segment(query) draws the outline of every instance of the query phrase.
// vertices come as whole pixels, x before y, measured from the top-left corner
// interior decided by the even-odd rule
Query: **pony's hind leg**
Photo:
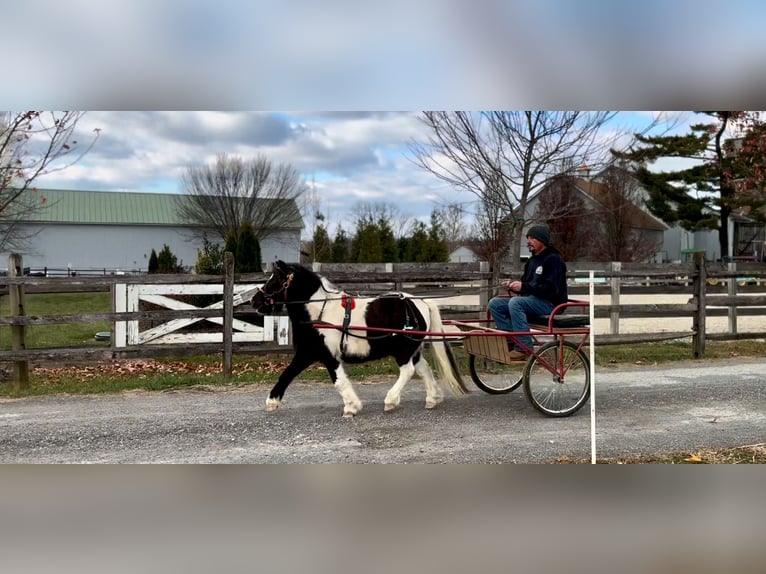
[[[407,382],[411,379],[415,372],[415,367],[412,360],[399,366],[400,371],[398,379],[388,392],[386,395],[384,402],[384,411],[388,412],[394,410],[399,406],[401,398],[401,393]]]
[[[423,381],[426,391],[426,400],[425,409],[431,409],[443,401],[444,397],[443,391],[436,380],[430,367],[425,358],[421,355],[415,363],[415,370],[418,375]]]
[[[352,418],[361,411],[363,405],[346,374],[342,364],[337,364],[334,369],[329,366],[327,367],[335,386],[342,398],[344,405],[343,418]]]

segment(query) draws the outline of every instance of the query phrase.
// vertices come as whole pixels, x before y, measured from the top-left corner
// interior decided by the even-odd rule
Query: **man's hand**
[[[501,285],[508,290],[517,293],[521,291],[522,285],[521,281],[518,280],[512,281],[507,280],[502,282]]]

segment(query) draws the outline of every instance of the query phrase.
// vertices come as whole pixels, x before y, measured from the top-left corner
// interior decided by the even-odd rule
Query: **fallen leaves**
[[[34,367],[31,372],[42,377],[47,383],[52,384],[65,379],[69,380],[73,379],[85,381],[100,378],[127,379],[131,378],[144,379],[150,376],[165,375],[193,375],[201,377],[209,377],[221,375],[223,371],[223,362],[200,363],[181,361],[166,361],[135,359],[122,359],[97,364],[83,365],[69,365],[57,367]],[[272,373],[281,373],[286,367],[289,362],[268,360],[264,361],[244,362],[233,365],[231,374],[238,376],[247,374]]]

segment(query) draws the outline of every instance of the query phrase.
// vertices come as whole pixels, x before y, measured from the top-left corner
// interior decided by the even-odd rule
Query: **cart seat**
[[[568,315],[560,314],[556,314],[553,323],[554,328],[559,328],[563,329],[572,328],[581,328],[589,326],[589,315],[575,314]],[[548,330],[550,315],[536,315],[534,316],[528,316],[528,324],[538,327],[542,327],[544,330]]]

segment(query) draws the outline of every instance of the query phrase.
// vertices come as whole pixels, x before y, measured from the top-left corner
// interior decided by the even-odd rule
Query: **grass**
[[[690,452],[681,452],[659,453],[641,456],[632,456],[612,458],[597,459],[597,464],[766,464],[766,443],[715,449],[701,449]],[[557,464],[589,464],[591,459],[572,459],[565,457],[552,461]]]
[[[25,314],[29,316],[70,315],[81,313],[111,313],[111,295],[107,292],[94,293],[30,294],[26,295]],[[32,349],[37,348],[102,346],[106,343],[94,341],[94,337],[97,332],[112,330],[111,322],[97,322],[95,323],[73,323],[58,325],[34,325],[26,327],[27,348]],[[4,326],[0,332],[0,349],[10,349],[10,327]],[[0,301],[0,315],[7,317],[10,313],[7,297]]]

